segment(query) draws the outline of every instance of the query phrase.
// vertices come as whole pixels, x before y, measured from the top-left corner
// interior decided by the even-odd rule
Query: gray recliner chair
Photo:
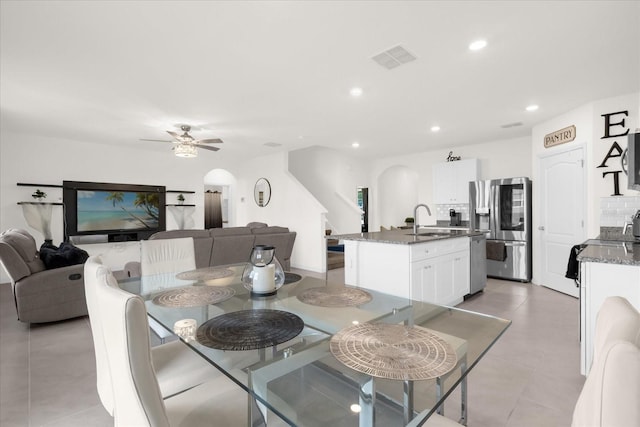
[[[35,240],[27,231],[20,229],[10,229],[0,234],[0,262],[10,278],[18,319],[23,322],[40,323],[63,320],[87,315],[82,264],[47,270],[39,255]]]

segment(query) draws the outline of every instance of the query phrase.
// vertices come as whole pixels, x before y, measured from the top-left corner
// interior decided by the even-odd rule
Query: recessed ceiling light
[[[433,132],[436,132],[440,131],[441,128],[440,127],[436,125],[437,126],[433,126],[429,129]]]
[[[352,145],[353,148],[357,148],[361,145],[357,142],[353,142]]]
[[[480,50],[487,46],[487,42],[484,40],[476,40],[469,45],[469,49],[475,51]]]
[[[357,413],[361,412],[361,408],[360,405],[356,404],[352,404],[351,406],[350,404],[350,409],[352,412]]]
[[[354,97],[358,97],[362,95],[363,93],[363,89],[359,87],[355,87],[350,90],[350,95]]]
[[[530,105],[526,107],[526,111],[528,111],[530,112],[538,110],[539,106],[537,105]]]

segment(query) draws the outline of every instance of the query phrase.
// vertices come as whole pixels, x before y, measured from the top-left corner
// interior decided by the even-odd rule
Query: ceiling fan
[[[212,151],[219,151],[218,147],[206,145],[206,144],[223,143],[222,139],[196,139],[189,134],[191,127],[190,125],[183,124],[179,126],[183,133],[182,134],[171,131],[166,131],[175,139],[172,141],[149,139],[142,139],[140,140],[145,141],[170,142],[174,144],[173,150],[175,151],[176,156],[185,157],[197,157],[197,152],[196,148],[200,148]]]

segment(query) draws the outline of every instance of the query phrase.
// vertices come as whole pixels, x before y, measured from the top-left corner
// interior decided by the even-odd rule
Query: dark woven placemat
[[[304,321],[295,314],[279,310],[263,309],[254,309],[223,314],[205,322],[197,329],[196,340],[207,347],[224,350],[251,350],[274,346],[292,339],[301,333],[304,327]]]
[[[152,299],[154,304],[167,307],[175,307],[179,308],[203,306],[218,303],[226,300],[235,295],[235,290],[230,287],[191,286],[189,287],[174,289],[163,292]]]
[[[210,280],[228,277],[234,274],[232,270],[225,268],[204,268],[178,273],[175,278],[186,280]]]
[[[285,285],[299,281],[302,279],[302,276],[298,274],[295,273],[285,272],[285,278],[284,283]]]
[[[362,305],[372,300],[371,294],[361,289],[343,287],[339,288],[317,287],[308,289],[297,296],[300,301],[306,304],[327,307],[345,307]]]
[[[403,325],[375,323],[364,323],[345,328],[333,336],[330,341],[330,350],[335,357],[345,365],[357,371],[376,377],[397,380],[419,380],[432,379],[443,375],[453,369],[457,362],[456,352],[450,344],[440,337],[427,329],[416,326],[410,327]]]

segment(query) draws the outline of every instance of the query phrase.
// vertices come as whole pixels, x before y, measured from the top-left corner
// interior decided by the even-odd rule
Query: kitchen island
[[[577,259],[580,263],[580,304],[581,326],[581,374],[588,375],[592,361],[595,326],[597,314],[604,300],[610,296],[621,296],[627,299],[636,309],[640,310],[640,241],[634,241],[632,237],[621,240],[593,239],[583,243],[584,249],[578,254]]]
[[[338,235],[330,238],[343,240],[345,251],[345,284],[358,286],[410,299],[451,306],[460,303],[470,291],[470,237],[483,234],[465,229],[440,229],[428,227],[418,229],[417,234],[410,229]]]

